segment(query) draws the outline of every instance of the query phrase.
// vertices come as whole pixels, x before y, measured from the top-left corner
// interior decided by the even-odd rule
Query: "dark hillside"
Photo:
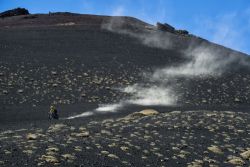
[[[202,76],[190,77],[176,77],[170,81],[175,83],[173,88],[178,95],[177,105],[204,106],[229,106],[248,105],[250,96],[249,84],[250,78],[248,65],[249,59],[246,55],[209,42],[193,35],[173,33],[160,30],[156,27],[131,17],[117,17],[85,15],[66,13],[52,13],[47,15],[43,14],[7,17],[0,20],[0,82],[0,99],[1,113],[6,112],[14,106],[25,107],[33,106],[33,110],[40,110],[38,106],[48,106],[53,103],[58,105],[87,104],[101,104],[114,103],[126,98],[130,95],[113,88],[125,87],[137,83],[149,84],[142,75],[142,72],[151,72],[158,68],[177,66],[192,59],[186,51],[191,47],[197,47],[204,46],[210,50],[215,50],[220,61],[231,59],[223,71],[226,72],[221,76],[212,76],[206,77]]]

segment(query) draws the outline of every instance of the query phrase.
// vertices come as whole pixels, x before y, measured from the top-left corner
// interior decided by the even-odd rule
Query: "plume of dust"
[[[125,18],[117,16],[118,17],[113,17],[107,22],[102,24],[101,28],[108,31],[116,33],[128,35],[135,38],[140,40],[143,44],[148,46],[150,47],[154,47],[164,49],[171,49],[173,46],[173,44],[171,40],[165,37],[164,32],[152,33],[150,32],[152,31],[147,31],[147,33],[137,33],[129,30],[125,28],[123,28],[127,26],[127,21],[126,23]],[[148,27],[153,30],[156,31],[156,27],[151,25],[146,25],[142,26],[141,24],[140,26],[136,25],[141,29],[146,29],[144,28]],[[135,26],[132,24],[131,22],[131,26]],[[172,35],[170,34],[169,34],[170,36]]]
[[[65,119],[73,119],[83,117],[88,117],[94,115],[94,112],[90,111],[86,112],[85,112],[81,114],[73,116],[71,116]]]
[[[174,92],[169,88],[171,87],[163,87],[155,85],[151,85],[148,87],[138,86],[136,83],[135,85],[126,87],[123,89],[122,89],[124,93],[132,94],[132,95],[131,99],[127,100],[127,103],[133,104],[146,106],[159,105],[171,105],[175,104],[175,96]]]
[[[167,67],[155,70],[154,72],[146,75],[145,80],[153,82],[153,84],[147,86],[143,86],[143,84],[137,84],[120,89],[122,92],[130,94],[131,98],[120,102],[115,104],[111,104],[101,105],[94,111],[81,114],[70,118],[75,118],[85,116],[89,116],[98,113],[116,112],[127,104],[133,104],[146,106],[159,105],[165,106],[172,105],[176,105],[177,100],[182,97],[175,92],[176,87],[174,82],[169,82],[169,80],[174,80],[175,78],[182,77],[188,78],[193,77],[197,77],[218,76],[224,73],[228,65],[236,60],[236,56],[228,54],[226,56],[220,56],[225,54],[223,50],[217,49],[206,44],[201,44],[199,45],[191,43],[188,48],[180,51],[189,61],[179,65],[175,66],[167,66]],[[137,39],[142,43],[150,47],[154,47],[164,49],[171,49],[174,45],[172,39],[174,35],[167,33],[167,36],[162,32],[135,33],[126,29],[122,28],[126,22],[120,17],[112,17],[108,23],[103,24],[102,28],[112,32],[128,35]],[[240,63],[244,64],[246,62],[244,60],[240,60]],[[150,28],[155,29],[155,26]]]
[[[114,112],[123,107],[123,104],[122,103],[119,103],[115,104],[107,104],[103,105],[103,104],[99,106],[96,110],[96,112],[101,113],[110,112],[114,111]]]
[[[167,67],[160,69],[155,70],[152,76],[153,80],[159,80],[169,77],[167,78],[186,77],[196,77],[203,76],[201,77],[212,76],[219,76],[224,73],[228,66],[236,60],[236,56],[228,55],[226,56],[228,57],[220,57],[223,53],[219,50],[217,49],[213,49],[207,46],[199,46],[197,47],[193,47],[189,49],[188,49],[183,52],[186,57],[190,58],[190,61],[187,62],[178,66]]]

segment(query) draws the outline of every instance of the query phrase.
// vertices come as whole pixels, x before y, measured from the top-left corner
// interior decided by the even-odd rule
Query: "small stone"
[[[20,89],[16,91],[21,94],[22,93],[25,91],[23,89]]]
[[[116,143],[112,143],[108,145],[108,147],[112,148],[117,146]]]
[[[51,152],[58,152],[60,150],[58,148],[54,147],[50,147],[46,149],[46,151]]]
[[[108,154],[108,157],[115,159],[119,159],[119,157],[113,154]]]
[[[89,137],[89,132],[87,131],[85,132],[83,132],[75,134],[76,137]]]
[[[126,152],[127,150],[128,152],[129,148],[124,146],[120,147],[121,150]]]
[[[54,132],[53,133],[60,131],[67,126],[63,124],[54,124],[56,125],[51,125],[48,130],[49,134],[50,133]]]
[[[203,99],[202,102],[203,103],[207,103],[207,100]]]
[[[55,157],[51,155],[42,155],[42,158],[41,159],[49,163],[59,163],[58,159]]]
[[[82,92],[81,97],[86,97],[86,95],[87,94],[83,93]]]
[[[67,160],[73,160],[77,158],[73,155],[69,154],[65,154],[61,156]]]
[[[7,95],[9,92],[7,90],[3,90],[3,94]]]
[[[74,150],[78,152],[81,152],[82,151],[82,147],[79,146],[75,146],[75,149]]]
[[[51,86],[55,87],[58,87],[58,84],[55,83]]]
[[[235,98],[234,101],[236,102],[240,102],[240,99],[239,98]]]
[[[39,137],[35,134],[32,134],[30,133],[25,137],[29,140],[35,140]]]
[[[4,153],[6,154],[10,154],[12,153],[8,150],[4,150]]]
[[[101,151],[101,154],[108,155],[110,153],[107,151]]]
[[[33,151],[31,150],[24,150],[23,152],[29,155],[33,154]]]
[[[79,131],[86,131],[86,128],[84,127],[79,127]]]
[[[51,71],[52,76],[53,75],[57,75],[57,72],[55,71]]]

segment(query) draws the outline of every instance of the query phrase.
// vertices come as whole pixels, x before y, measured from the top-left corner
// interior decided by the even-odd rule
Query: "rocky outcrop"
[[[139,113],[145,116],[150,116],[159,114],[159,112],[153,109],[146,109],[139,112]]]
[[[172,26],[166,23],[162,24],[162,23],[157,22],[156,26],[158,30],[172,33],[180,35],[187,35],[190,33],[186,30],[177,30]]]
[[[147,109],[143,110],[139,112],[135,112],[131,114],[130,114],[123,119],[127,120],[131,120],[147,116],[151,116],[159,114],[159,112],[153,109]]]
[[[0,13],[0,18],[10,17],[14,16],[25,15],[29,15],[30,14],[28,10],[24,8],[18,8],[10,10]]]
[[[190,33],[186,30],[176,30],[175,33],[177,34],[184,35],[188,35]]]
[[[163,24],[158,22],[157,23],[156,25],[158,30],[170,32],[175,33],[175,28],[172,26],[166,23]]]

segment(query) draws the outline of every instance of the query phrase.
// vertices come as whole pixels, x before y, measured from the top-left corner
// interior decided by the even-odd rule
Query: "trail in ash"
[[[131,95],[129,99],[123,100],[118,103],[112,104],[101,104],[97,109],[83,113],[82,114],[69,117],[68,119],[72,119],[81,117],[85,117],[96,114],[103,114],[109,112],[116,112],[120,109],[129,104],[132,104],[146,106],[153,106],[151,105],[163,106],[176,105],[177,101],[182,98],[180,93],[177,93],[179,89],[175,82],[173,80],[180,77],[185,78],[189,78],[215,76],[220,76],[229,68],[232,63],[236,61],[244,65],[244,60],[236,56],[229,53],[225,55],[224,51],[206,43],[202,43],[197,46],[196,44],[190,43],[187,48],[179,51],[182,53],[188,61],[184,63],[178,65],[172,66],[167,66],[163,68],[159,68],[152,72],[144,74],[144,82],[121,88],[120,87],[120,91],[127,93]],[[128,30],[120,28],[124,22],[115,18],[110,20],[110,22],[103,25],[103,28],[107,30],[112,32],[117,33],[128,35],[137,39],[143,44],[149,47],[154,47],[164,49],[175,49],[174,43],[170,39],[165,36],[162,36],[162,32],[155,31],[151,33],[134,33]]]

